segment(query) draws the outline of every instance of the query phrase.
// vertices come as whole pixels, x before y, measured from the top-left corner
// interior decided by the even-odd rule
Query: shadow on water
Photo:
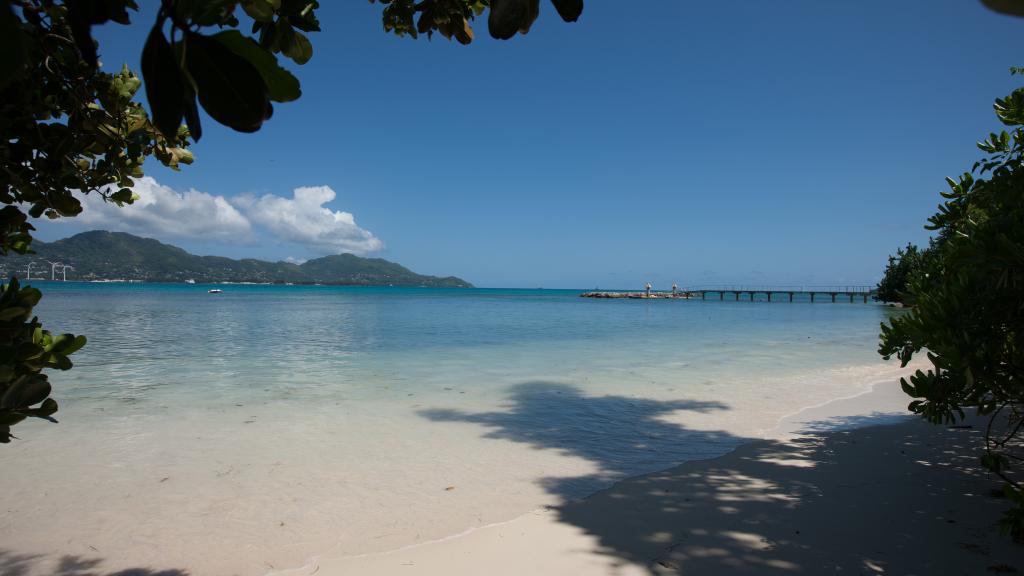
[[[188,572],[176,569],[160,570],[145,568],[136,568],[124,569],[111,572],[100,569],[103,559],[97,558],[86,558],[74,555],[65,555],[57,559],[55,566],[51,557],[39,554],[19,554],[0,549],[0,576],[24,576],[40,574],[46,574],[52,576],[189,576]]]
[[[761,441],[747,443],[721,459],[683,464],[669,470],[633,477],[579,501],[582,492],[635,472],[647,452],[662,452],[660,460],[686,453],[676,461],[701,459],[700,453],[718,455],[746,440],[723,432],[694,431],[663,419],[674,411],[723,411],[729,407],[717,402],[661,401],[612,396],[587,396],[571,385],[535,382],[512,387],[507,411],[474,413],[446,410],[427,410],[420,414],[437,422],[466,422],[484,427],[483,437],[508,440],[589,460],[600,472],[580,478],[542,480],[544,486],[565,502],[553,509],[559,521],[577,527],[597,540],[600,552],[617,564],[644,567],[649,574],[936,574],[1019,573],[1023,549],[997,534],[996,523],[1007,502],[992,495],[998,484],[978,468],[977,456],[982,437],[980,430],[949,430],[918,422],[902,427],[879,426],[853,431],[842,428],[894,422],[889,414],[806,423],[810,434],[791,442]]]

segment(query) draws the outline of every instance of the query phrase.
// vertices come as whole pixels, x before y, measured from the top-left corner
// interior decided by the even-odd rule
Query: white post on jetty
[[[59,267],[64,265],[60,262],[56,262],[48,261],[46,262],[51,264],[51,281],[55,281],[55,272],[58,266]]]
[[[652,287],[650,282],[647,282],[646,285],[645,289],[646,297],[650,299],[651,293],[651,291]]]

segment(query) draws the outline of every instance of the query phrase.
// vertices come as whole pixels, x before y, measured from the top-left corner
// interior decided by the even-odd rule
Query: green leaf
[[[81,349],[87,342],[86,337],[81,335],[77,336],[70,334],[60,334],[54,341],[53,346],[54,350],[58,351],[64,355],[69,355]]]
[[[195,92],[190,84],[186,84],[183,102],[183,109],[184,117],[189,133],[195,142],[199,141],[202,135],[202,128],[198,111]]]
[[[194,81],[199,101],[208,114],[217,121],[240,132],[255,132],[261,127],[263,122],[271,116],[272,110],[267,94],[267,87],[258,70],[246,59],[236,54],[219,41],[196,33],[189,33],[186,39],[186,61],[189,73]]]
[[[565,22],[573,22],[577,21],[583,10],[583,0],[551,0],[552,3],[561,17]]]
[[[25,420],[25,415],[18,413],[0,410],[0,432],[2,432],[2,427],[5,427],[13,425]],[[1,443],[4,440],[0,440]]]
[[[18,290],[16,301],[20,304],[31,308],[37,305],[42,298],[42,294],[40,290],[27,286],[25,288]]]
[[[83,60],[92,68],[96,68],[98,64],[97,50],[95,42],[91,35],[91,25],[96,24],[103,24],[107,19],[102,13],[98,0],[78,0],[67,5],[67,22],[74,42],[80,53]]]
[[[34,377],[23,377],[12,384],[0,399],[0,407],[5,408],[26,408],[39,403],[46,399],[49,395],[51,391],[51,387],[44,376],[36,376]]]
[[[536,17],[538,0],[492,0],[488,20],[488,29],[493,38],[506,40],[511,38],[519,31],[528,31],[533,21]]]
[[[178,7],[178,14],[181,19],[188,20],[201,26],[210,26],[224,22],[234,11],[237,0],[178,0],[176,3]]]
[[[274,6],[266,0],[243,0],[242,5],[243,10],[252,18],[257,21],[266,22],[272,21],[274,16]]]
[[[29,311],[28,309],[17,307],[8,307],[0,310],[0,321],[4,322],[14,320],[25,316]]]
[[[159,23],[151,29],[143,50],[141,66],[148,100],[153,117],[153,123],[168,141],[173,141],[182,122],[185,90],[180,70],[172,49],[164,35]]]
[[[311,43],[307,37],[301,32],[297,31],[292,31],[293,36],[292,40],[287,47],[282,50],[284,54],[298,64],[302,65],[309,61],[313,54],[313,48]]]
[[[8,2],[4,2],[0,9],[0,54],[4,54],[0,61],[0,88],[4,87],[21,75],[27,65],[27,52],[25,42],[25,36],[22,30],[20,21],[12,12]]]
[[[300,84],[297,78],[279,65],[275,56],[252,39],[243,35],[236,30],[229,30],[215,34],[213,38],[225,45],[233,52],[249,61],[259,72],[267,87],[269,98],[274,101],[285,102],[296,100],[301,96]]]
[[[1013,16],[1024,17],[1024,3],[1019,0],[981,0],[982,4],[994,11]]]

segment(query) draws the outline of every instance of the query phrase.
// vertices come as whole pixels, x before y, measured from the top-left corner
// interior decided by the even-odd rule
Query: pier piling
[[[660,299],[693,299],[699,293],[701,300],[708,300],[708,293],[718,293],[720,301],[724,301],[727,293],[733,295],[733,300],[739,302],[746,294],[751,302],[757,302],[757,294],[765,294],[767,302],[778,302],[777,294],[788,294],[790,303],[795,302],[797,294],[807,295],[811,303],[816,302],[818,296],[823,294],[831,297],[831,302],[836,303],[837,297],[841,295],[849,298],[850,303],[854,303],[858,297],[866,304],[873,293],[873,286],[802,286],[776,285],[760,287],[729,286],[721,287],[692,287],[681,291],[675,285],[671,292],[640,291],[632,292],[602,292],[598,291],[582,293],[582,297],[599,298]]]

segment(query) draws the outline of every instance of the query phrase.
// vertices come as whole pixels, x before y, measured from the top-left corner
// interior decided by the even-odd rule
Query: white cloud
[[[269,194],[258,196],[247,194],[229,198],[192,189],[180,192],[159,183],[151,177],[143,177],[135,180],[134,192],[140,197],[132,204],[121,207],[104,201],[98,194],[82,195],[83,212],[75,219],[59,219],[55,222],[77,223],[96,228],[127,232],[164,239],[190,239],[239,243],[258,241],[257,234],[275,236],[275,240],[295,243],[321,254],[353,253],[361,255],[383,249],[383,242],[369,231],[358,227],[352,213],[332,210],[323,205],[336,199],[336,194],[329,186],[297,187],[290,198]],[[299,263],[306,261],[289,257],[288,261]],[[254,223],[267,230],[254,230]]]
[[[289,256],[284,259],[285,262],[299,265],[303,264],[309,260],[305,259],[297,258],[290,256]]]
[[[283,240],[301,244],[317,252],[328,254],[347,252],[361,255],[383,249],[383,242],[369,231],[358,227],[351,212],[333,211],[323,205],[336,199],[336,193],[328,186],[295,188],[292,199],[269,194],[258,197],[247,195],[234,197],[231,202],[243,211],[253,223],[263,226]]]
[[[194,190],[179,192],[158,183],[151,176],[135,180],[134,192],[140,197],[133,204],[119,207],[115,204],[106,202],[97,194],[86,195],[83,199],[83,212],[74,219],[62,219],[57,221],[75,222],[110,230],[138,233],[146,236],[209,239],[233,242],[243,242],[252,240],[252,228],[249,220],[223,197]]]

